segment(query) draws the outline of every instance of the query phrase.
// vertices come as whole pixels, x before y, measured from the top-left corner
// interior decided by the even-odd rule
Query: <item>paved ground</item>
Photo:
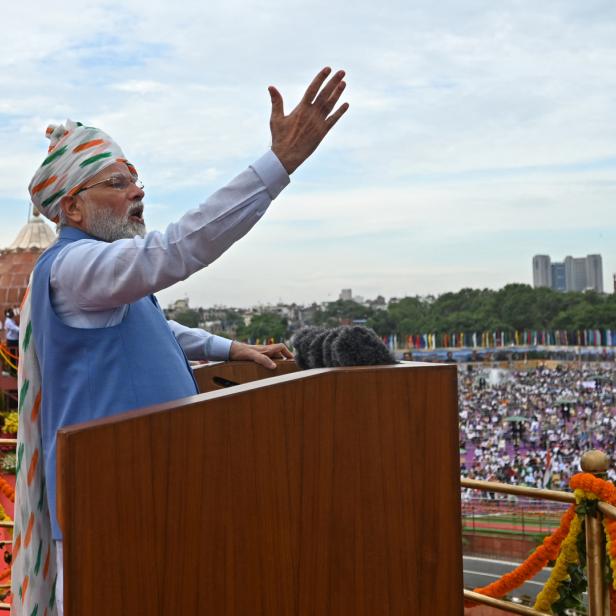
[[[514,561],[504,561],[477,557],[463,556],[464,583],[466,587],[471,588],[481,587],[493,582],[504,574],[510,572],[521,563]],[[551,571],[551,568],[545,568],[530,581],[527,582],[518,589],[512,592],[511,596],[518,597],[529,596],[534,600],[548,578]]]

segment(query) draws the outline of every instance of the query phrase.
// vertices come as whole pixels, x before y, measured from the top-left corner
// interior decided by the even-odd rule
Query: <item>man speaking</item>
[[[271,149],[196,209],[190,210],[163,232],[145,232],[143,186],[134,167],[117,144],[102,130],[73,122],[47,128],[50,150],[29,185],[32,201],[41,212],[59,225],[59,239],[38,260],[21,314],[20,402],[12,582],[13,614],[62,614],[62,534],[56,515],[56,432],[61,427],[199,393],[187,360],[196,359],[250,360],[273,368],[272,358],[291,355],[284,345],[249,346],[166,321],[153,295],[210,264],[253,227],[289,181],[289,175],[309,157],[348,108],[346,103],[336,107],[345,86],[344,72],[324,68],[314,79],[293,111],[285,116],[282,95],[271,85]]]

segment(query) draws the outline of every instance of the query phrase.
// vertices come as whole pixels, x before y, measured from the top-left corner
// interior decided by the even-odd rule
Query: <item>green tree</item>
[[[188,309],[183,311],[182,311],[175,314],[173,320],[187,327],[195,328],[199,326],[200,316],[198,310]]]
[[[548,288],[532,288],[529,284],[508,284],[499,290],[465,288],[457,292],[445,293],[437,297],[407,297],[389,305],[386,312],[371,315],[368,322],[378,333],[384,335],[394,332],[406,338],[409,334],[495,331],[551,330],[616,329],[616,295],[605,295],[594,292],[576,293],[561,293]],[[322,320],[325,325],[337,320],[342,312],[353,313],[339,302],[334,306],[330,305]]]
[[[286,319],[274,313],[270,313],[266,312],[253,317],[249,325],[243,325],[239,327],[237,334],[238,338],[244,340],[250,339],[255,340],[259,339],[262,343],[270,338],[277,340],[288,338],[288,323]]]
[[[338,300],[333,302],[329,302],[324,310],[317,312],[314,319],[315,325],[320,325],[326,327],[334,327],[345,321],[351,321],[360,319],[364,319],[368,320],[373,314],[373,310],[352,300]]]

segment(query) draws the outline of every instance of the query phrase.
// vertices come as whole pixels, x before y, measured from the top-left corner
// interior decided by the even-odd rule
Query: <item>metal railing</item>
[[[589,606],[588,616],[609,616],[609,601],[603,573],[604,568],[603,533],[601,517],[587,514],[585,518],[586,526],[586,546]],[[541,489],[473,479],[461,478],[461,487],[484,492],[498,493],[548,501],[570,504],[575,503],[575,497],[573,493],[555,490]],[[464,598],[475,603],[497,608],[511,613],[529,616],[545,616],[545,613],[523,605],[490,597],[470,590],[464,590]],[[582,471],[600,475],[607,470],[608,457],[600,452],[588,452],[581,458]],[[604,502],[598,502],[597,509],[599,514],[616,520],[616,507]],[[16,445],[16,439],[0,439],[0,445]],[[0,527],[13,528],[13,522],[0,522]],[[0,610],[10,609],[10,604],[0,603]],[[0,589],[10,588],[10,579],[8,584],[1,584]],[[11,543],[11,540],[3,540],[5,544]]]
[[[608,591],[603,574],[604,566],[602,515],[616,520],[616,507],[604,502],[597,502],[598,516],[585,514],[586,534],[586,567],[588,580],[589,616],[609,616],[609,600]],[[462,478],[461,487],[487,492],[492,492],[571,504],[576,502],[574,493],[512,485],[496,482]],[[468,590],[464,590],[464,598],[472,602],[493,607],[516,614],[535,616],[545,616],[545,613],[526,606],[494,598]],[[582,471],[600,476],[608,470],[609,459],[603,452],[591,451],[583,455],[581,461]]]

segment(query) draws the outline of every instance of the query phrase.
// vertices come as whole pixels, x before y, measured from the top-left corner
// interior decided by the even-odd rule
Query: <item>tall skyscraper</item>
[[[603,279],[602,258],[600,254],[594,254],[586,256],[586,269],[587,287],[595,290],[599,292],[603,292]]]
[[[533,285],[535,288],[540,287],[551,287],[552,284],[551,258],[547,255],[535,255],[533,258]]]
[[[555,262],[551,264],[551,269],[552,281],[551,288],[558,291],[565,292],[566,290],[566,279],[565,264],[562,262]]]
[[[586,258],[575,258],[568,255],[565,259],[566,291],[585,291],[588,287],[586,262]]]
[[[533,287],[548,287],[560,291],[573,291],[582,292],[588,290],[593,290],[602,293],[604,289],[603,282],[602,258],[600,254],[593,254],[578,258],[570,256],[565,257],[564,262],[551,262],[551,258],[547,255],[535,255],[532,262],[533,266]]]

